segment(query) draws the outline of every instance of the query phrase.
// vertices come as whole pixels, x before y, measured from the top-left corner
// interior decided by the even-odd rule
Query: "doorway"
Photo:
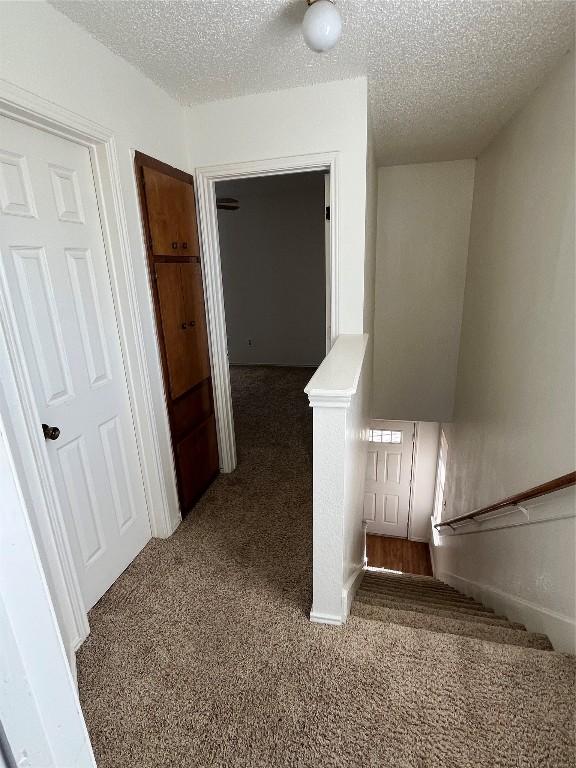
[[[29,409],[36,440],[45,440],[39,459],[45,480],[64,523],[66,543],[61,543],[62,550],[70,552],[85,612],[97,601],[150,539],[151,530],[111,282],[100,208],[89,147],[11,119],[1,117],[0,177],[2,288],[17,345],[19,362],[30,398]]]
[[[221,265],[226,319],[228,358],[230,365],[264,365],[317,368],[326,354],[325,174],[321,172],[278,175],[220,182],[216,184]]]
[[[248,393],[262,404],[265,398],[280,397],[279,391],[286,393],[290,381],[304,401],[303,389],[324,358],[326,351],[326,269],[325,226],[326,217],[325,172],[314,171],[221,181],[215,185],[218,214],[218,229],[227,336],[227,347],[238,450],[242,451],[242,437],[247,431],[237,432],[247,407],[254,409],[247,401]]]
[[[220,182],[318,171],[324,174],[325,181],[323,221],[326,233],[324,252],[325,276],[325,318],[323,326],[329,348],[339,333],[339,298],[340,276],[338,250],[338,202],[339,194],[337,153],[318,154],[247,162],[197,169],[196,176],[198,206],[202,235],[205,271],[204,275],[209,326],[209,333],[219,451],[222,472],[232,472],[236,466],[236,449],[230,380],[227,331],[218,224],[216,185]],[[329,210],[328,226],[325,219],[327,206]]]
[[[435,492],[439,434],[439,424],[434,422],[405,421],[375,419],[370,422],[363,512],[366,535],[366,560],[368,567],[385,568],[423,575],[431,575],[429,544]]]

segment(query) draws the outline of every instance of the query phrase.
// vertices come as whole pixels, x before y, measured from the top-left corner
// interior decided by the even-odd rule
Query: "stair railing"
[[[490,505],[477,509],[469,513],[451,518],[434,524],[435,529],[439,530],[443,527],[449,527],[452,529],[460,524],[470,521],[474,521],[483,516],[510,507],[520,507],[524,502],[576,485],[576,470],[554,479],[548,482],[509,497],[503,499]]]

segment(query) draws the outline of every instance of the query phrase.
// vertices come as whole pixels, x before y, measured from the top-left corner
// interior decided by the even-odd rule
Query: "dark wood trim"
[[[523,502],[567,488],[576,485],[576,470],[545,483],[509,497],[503,499],[491,505],[477,509],[467,514],[461,515],[435,524],[436,529],[445,526],[451,526],[455,524],[474,519],[485,514],[519,504]]]
[[[136,168],[147,167],[159,171],[182,181],[189,183],[194,186],[194,179],[193,175],[169,165],[152,157],[146,155],[138,151],[135,151],[134,160]]]

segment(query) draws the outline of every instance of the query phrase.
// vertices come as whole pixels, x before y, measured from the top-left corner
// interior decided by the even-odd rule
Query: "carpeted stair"
[[[351,610],[352,615],[370,621],[377,621],[452,635],[459,635],[496,643],[542,650],[553,650],[549,640],[545,635],[528,632],[523,625],[511,622],[502,616],[498,616],[490,609],[434,578],[407,574],[367,571],[357,592]]]

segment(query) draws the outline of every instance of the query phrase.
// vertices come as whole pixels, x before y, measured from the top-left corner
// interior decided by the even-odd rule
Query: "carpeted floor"
[[[234,368],[233,388],[239,463],[235,474],[220,477],[170,540],[153,540],[90,613],[91,635],[78,653],[79,682],[82,702],[99,768],[284,768],[375,768],[538,767],[562,768],[574,765],[574,659],[550,651],[515,646],[393,623],[371,618],[369,604],[343,628],[313,625],[306,619],[311,600],[311,413],[302,390],[311,373],[305,370]]]

